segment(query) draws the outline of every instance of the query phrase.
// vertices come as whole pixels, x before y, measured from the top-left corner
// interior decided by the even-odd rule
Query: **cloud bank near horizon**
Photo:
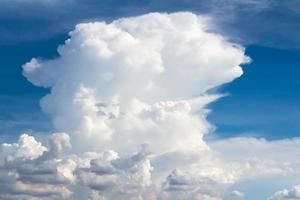
[[[226,41],[223,36],[207,31],[211,25],[209,19],[187,12],[170,14],[152,13],[136,17],[124,18],[109,23],[101,22],[79,24],[70,34],[70,38],[58,48],[59,57],[49,60],[34,58],[23,66],[23,75],[36,86],[50,88],[51,92],[41,100],[41,108],[52,116],[55,133],[49,137],[48,144],[42,144],[33,137],[26,134],[21,135],[18,143],[3,144],[0,155],[0,198],[5,199],[84,199],[165,200],[218,200],[229,195],[242,199],[244,195],[241,191],[228,191],[230,186],[244,180],[267,176],[283,176],[287,174],[299,174],[299,161],[297,155],[299,140],[289,140],[277,143],[254,139],[244,138],[220,141],[209,145],[202,137],[213,130],[213,126],[205,119],[209,111],[205,106],[219,98],[222,94],[209,94],[208,91],[231,81],[242,75],[241,65],[250,61],[241,46]],[[285,156],[280,153],[289,151],[289,156]]]

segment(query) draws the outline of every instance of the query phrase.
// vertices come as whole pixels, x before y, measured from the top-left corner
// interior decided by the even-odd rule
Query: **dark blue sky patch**
[[[89,21],[100,20],[110,21],[121,17],[134,16],[151,12],[164,12],[191,11],[195,13],[211,16],[215,21],[217,32],[225,34],[231,39],[247,45],[254,44],[287,49],[300,47],[300,41],[298,36],[300,29],[298,21],[300,14],[300,2],[293,0],[284,1],[276,0],[245,0],[241,1],[229,0],[171,0],[167,1],[155,0],[106,0],[100,1],[94,0],[54,1],[39,1],[33,0],[12,2],[5,0],[0,2],[0,43],[14,43],[22,41],[35,41],[39,39],[48,39],[60,34],[64,34],[72,29],[77,23]]]
[[[220,90],[224,92],[229,92],[230,94],[222,99],[211,105],[213,112],[209,117],[210,121],[215,122],[218,134],[224,137],[230,136],[234,136],[242,134],[247,134],[264,137],[271,139],[276,139],[288,137],[300,137],[300,127],[299,123],[300,113],[300,83],[299,79],[300,73],[300,51],[284,50],[275,49],[256,46],[249,46],[246,52],[254,61],[250,64],[244,66],[244,75],[232,83],[222,87]]]
[[[57,56],[56,47],[66,39],[66,35],[62,35],[47,40],[35,42],[24,42],[16,44],[12,44],[0,45],[0,65],[1,69],[0,78],[0,125],[1,127],[0,134],[19,134],[25,131],[29,131],[33,129],[37,131],[44,132],[48,131],[52,129],[50,117],[40,111],[39,100],[49,91],[43,88],[35,87],[22,76],[22,65],[27,62],[33,57],[51,58]]]

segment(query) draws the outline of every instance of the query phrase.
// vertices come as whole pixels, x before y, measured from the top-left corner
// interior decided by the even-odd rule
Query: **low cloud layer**
[[[58,133],[50,136],[49,143],[49,148],[44,147],[41,143],[37,142],[34,137],[25,134],[21,135],[18,143],[12,144],[2,144],[2,156],[0,172],[1,173],[0,182],[1,187],[0,194],[1,199],[64,199],[69,196],[72,192],[67,188],[69,184],[73,183],[75,179],[73,172],[77,164],[72,160],[62,156],[67,147],[70,147],[69,136],[64,133]]]
[[[208,94],[208,91],[229,82],[242,75],[241,65],[251,61],[244,53],[244,47],[226,41],[221,35],[209,32],[210,22],[207,18],[186,12],[170,14],[152,13],[137,17],[119,19],[111,23],[99,22],[80,24],[69,34],[70,38],[58,48],[59,57],[49,60],[34,58],[23,66],[25,77],[36,86],[50,88],[50,93],[41,100],[41,106],[44,111],[52,116],[55,133],[48,137],[48,144],[42,144],[33,137],[26,134],[21,135],[18,143],[2,145],[0,157],[0,199],[92,199],[157,200],[219,200],[229,196],[242,197],[248,195],[237,191],[230,192],[230,186],[244,180],[267,176],[283,176],[289,174],[299,174],[299,160],[297,156],[299,140],[292,140],[273,142],[251,138],[237,138],[208,143],[202,138],[213,130],[213,126],[205,119],[208,113],[206,106],[220,97],[222,94]],[[281,155],[288,152],[290,156]]]

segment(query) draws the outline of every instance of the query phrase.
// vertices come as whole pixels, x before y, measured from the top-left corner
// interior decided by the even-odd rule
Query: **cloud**
[[[244,48],[239,45],[229,42],[222,36],[209,31],[211,20],[188,12],[172,13],[152,13],[136,17],[122,18],[109,23],[99,22],[78,24],[64,44],[59,46],[58,51],[59,56],[49,60],[34,58],[23,65],[23,75],[36,86],[48,88],[50,92],[41,101],[41,106],[44,111],[52,116],[55,133],[49,136],[48,144],[44,145],[28,134],[21,135],[18,144],[3,144],[0,156],[0,189],[0,198],[5,199],[75,199],[177,200],[219,200],[226,196],[230,187],[240,181],[269,176],[280,176],[299,173],[299,164],[296,159],[299,139],[273,142],[251,138],[236,138],[207,143],[202,138],[215,128],[206,120],[209,111],[205,106],[223,96],[207,92],[242,75],[241,65],[251,60],[244,54]]]
[[[69,136],[64,133],[54,133],[48,137],[49,141],[47,147],[43,145],[32,137],[24,134],[20,136],[20,141],[15,144],[3,144],[0,154],[2,158],[0,173],[0,195],[1,199],[108,199],[150,199],[171,200],[194,199],[221,200],[231,185],[250,179],[291,174],[298,175],[297,157],[291,157],[298,154],[299,149],[292,149],[299,144],[294,140],[287,142],[261,142],[256,139],[244,138],[244,148],[240,152],[236,151],[235,158],[244,157],[244,159],[227,158],[233,153],[228,152],[225,142],[233,149],[240,149],[239,145],[230,139],[222,141],[224,145],[223,150],[220,155],[220,147],[204,152],[195,152],[195,156],[190,153],[182,155],[178,154],[165,156],[153,154],[147,145],[143,145],[139,151],[127,156],[121,156],[113,150],[88,152],[84,152],[80,154],[67,153],[70,149]],[[270,199],[297,199],[297,186],[289,190],[283,190],[275,193]],[[164,176],[156,162],[160,165],[171,164],[172,168],[168,175]],[[250,153],[254,150],[256,145],[266,150],[255,149],[262,155],[254,160]],[[281,155],[283,149],[287,149],[292,156],[283,161]],[[235,189],[230,195],[241,198],[245,195]],[[21,155],[17,153],[27,145],[27,150]],[[191,159],[184,165],[179,162],[186,162],[187,155]],[[44,151],[37,154],[37,148]],[[161,179],[154,178],[158,174]],[[211,145],[212,149],[218,145]],[[273,156],[267,153],[272,152]]]
[[[299,200],[300,198],[300,185],[297,185],[295,186],[290,189],[284,189],[275,193],[275,194],[268,199],[269,200],[285,200],[289,199],[292,200]]]
[[[88,166],[80,167],[77,171],[78,176],[81,183],[82,184],[89,188],[90,192],[91,199],[107,198],[110,199],[131,199],[136,197],[142,195],[143,190],[151,185],[151,172],[153,169],[148,158],[148,154],[146,146],[141,151],[136,153],[129,157],[125,158],[120,158],[116,152],[110,151],[101,153],[97,158],[91,159]]]
[[[145,198],[153,195],[161,199],[174,198],[174,179],[191,176],[187,171],[198,173],[197,178],[190,183],[186,183],[188,188],[192,188],[193,192],[182,198],[209,199],[220,198],[220,192],[212,191],[217,187],[222,188],[235,181],[234,177],[218,167],[213,171],[198,163],[202,161],[208,165],[214,166],[210,149],[202,138],[214,128],[205,120],[209,111],[205,108],[207,104],[219,98],[218,94],[206,94],[209,90],[231,81],[243,74],[240,65],[249,61],[241,46],[228,42],[220,35],[208,32],[210,24],[209,19],[187,12],[170,14],[153,13],[137,17],[123,18],[110,23],[100,22],[80,24],[69,34],[70,38],[58,48],[59,57],[49,60],[34,58],[23,66],[25,77],[36,86],[50,88],[51,92],[41,100],[42,109],[53,117],[53,124],[57,131],[69,133],[74,152],[80,153],[92,150],[94,158],[78,156],[76,174],[81,186],[75,186],[82,188],[82,184],[88,191],[90,198],[102,198],[115,199],[122,193],[122,198]],[[146,156],[145,152],[134,153],[141,146],[149,146],[151,157]],[[110,158],[104,159],[102,153]],[[189,167],[193,162],[196,167]],[[87,163],[82,167],[81,162]],[[203,157],[202,152],[208,155]],[[159,186],[164,183],[164,187]],[[203,171],[198,170],[202,167]]]
[[[231,196],[235,197],[240,198],[244,197],[244,193],[241,192],[237,190],[235,190],[231,192]]]
[[[1,175],[0,182],[0,195],[1,199],[37,199],[41,198],[46,199],[64,199],[72,193],[67,187],[67,185],[74,181],[73,171],[76,164],[72,160],[67,158],[62,160],[60,154],[63,153],[65,145],[69,140],[69,136],[64,133],[55,133],[50,137],[49,142],[50,146],[49,149],[43,146],[35,140],[35,138],[26,134],[21,135],[18,144],[3,144],[2,147],[1,154],[3,158],[0,170]]]
[[[207,96],[205,91],[231,81],[242,74],[242,70],[239,65],[249,60],[244,54],[243,48],[235,44],[228,43],[220,36],[206,31],[209,24],[205,18],[189,13],[162,14],[153,13],[137,17],[120,19],[108,24],[101,22],[79,24],[70,34],[70,38],[58,50],[60,56],[52,60],[40,60],[34,58],[23,66],[24,74],[29,81],[38,86],[51,88],[51,93],[42,99],[41,104],[43,110],[53,116],[53,124],[58,131],[71,133],[73,142],[81,143],[86,140],[87,149],[93,147],[111,148],[121,152],[132,150],[142,141],[149,144],[155,153],[169,151],[173,148],[206,148],[200,142],[203,135],[209,132],[210,127],[205,118],[207,112],[205,105],[214,100],[216,96]],[[182,133],[189,131],[189,136],[182,138]]]
[[[43,153],[46,149],[41,143],[36,141],[34,137],[28,135],[28,134],[24,134],[20,136],[18,143],[12,144],[5,144],[7,143],[2,144],[2,151],[4,152],[3,155],[8,154],[12,154],[12,157],[8,157],[6,158],[10,161],[12,161],[15,159],[31,159],[31,160],[36,158],[43,154]]]
[[[161,199],[172,199],[176,200],[185,199],[208,199],[215,200],[220,198],[218,182],[215,181],[208,177],[195,175],[188,172],[184,172],[177,169],[172,172],[166,179],[163,186],[164,190],[161,195]]]
[[[258,177],[285,176],[289,174],[299,174],[300,164],[298,157],[300,139],[288,139],[282,140],[268,141],[264,139],[250,138],[231,138],[210,143],[210,147],[226,162],[235,162],[242,163],[241,170],[240,179],[254,179]]]

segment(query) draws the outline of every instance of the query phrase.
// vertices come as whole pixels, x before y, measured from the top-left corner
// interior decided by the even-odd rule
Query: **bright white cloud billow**
[[[205,118],[209,111],[205,108],[209,103],[219,98],[220,94],[210,95],[207,91],[231,81],[240,76],[242,72],[240,65],[249,61],[248,57],[244,55],[244,49],[238,45],[228,42],[221,36],[207,31],[210,24],[208,19],[189,13],[160,14],[153,13],[142,16],[116,20],[109,24],[102,22],[79,24],[70,34],[70,38],[58,48],[59,57],[49,60],[38,59],[34,58],[23,66],[25,77],[35,85],[50,88],[50,93],[41,100],[42,109],[53,117],[53,124],[57,132],[50,136],[48,144],[42,144],[33,137],[26,134],[22,135],[17,144],[3,144],[0,156],[0,199],[81,199],[164,200],[219,200],[231,194],[228,189],[231,185],[243,180],[267,176],[282,176],[286,174],[299,174],[298,140],[271,142],[248,138],[225,140],[207,144],[202,137],[214,129]],[[288,157],[282,156],[283,152],[290,152]],[[235,196],[242,197],[241,193],[235,192]]]
[[[240,198],[244,197],[244,193],[241,192],[237,190],[235,190],[231,192],[231,196],[233,197]]]
[[[269,200],[299,200],[300,198],[300,185],[297,185],[295,186],[290,189],[284,189],[275,193],[274,195],[269,198]]]
[[[209,126],[205,119],[206,111],[204,106],[216,98],[212,96],[204,96],[206,91],[210,89],[231,81],[242,74],[242,70],[239,65],[248,61],[242,48],[237,45],[226,42],[221,36],[206,31],[209,22],[204,18],[190,13],[164,14],[154,13],[138,17],[121,19],[108,24],[101,22],[79,24],[70,34],[70,38],[58,50],[61,57],[46,61],[34,59],[24,65],[24,74],[34,85],[51,88],[51,93],[42,99],[41,105],[44,111],[52,115],[54,125],[57,130],[71,133],[73,142],[80,143],[82,147],[111,148],[123,152],[132,152],[141,142],[148,143],[154,153],[170,151],[174,148],[203,148],[202,136],[209,131]],[[188,137],[181,136],[188,131]],[[193,114],[198,111],[198,115]]]

